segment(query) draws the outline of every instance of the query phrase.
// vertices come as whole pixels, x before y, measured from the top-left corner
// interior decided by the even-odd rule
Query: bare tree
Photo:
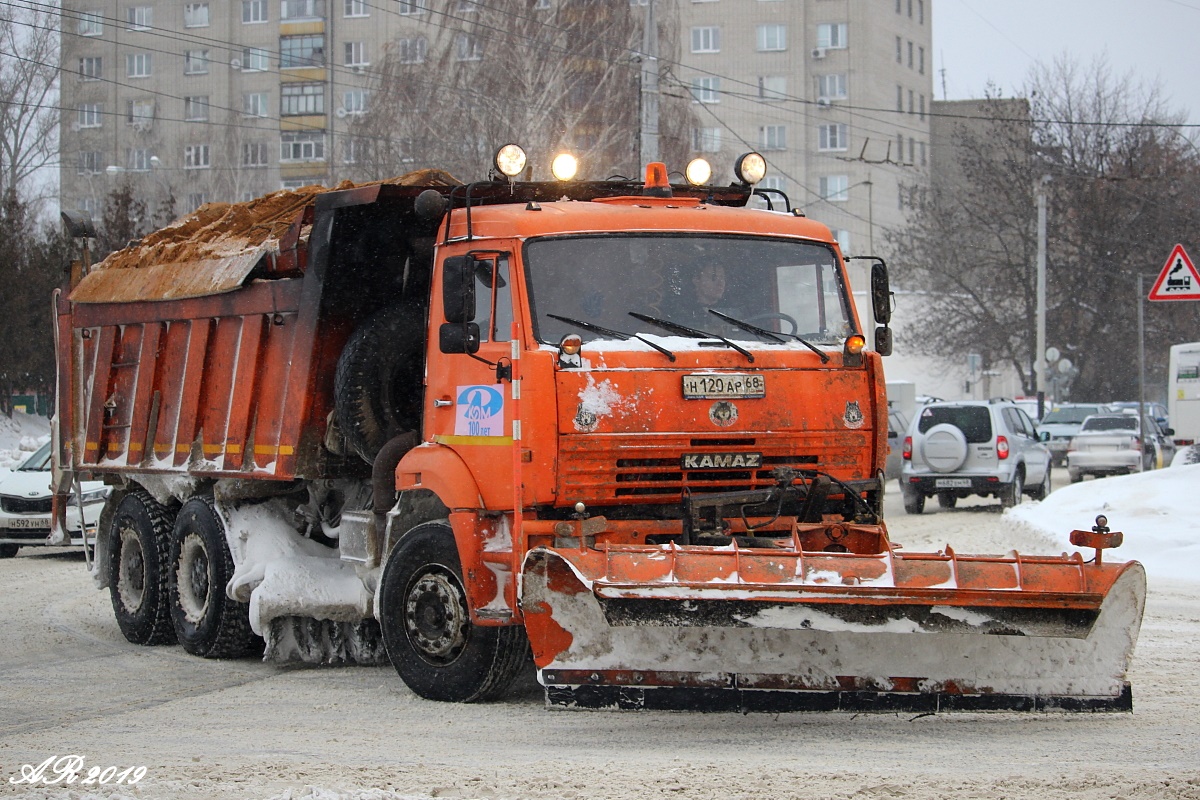
[[[48,7],[6,3],[0,5],[0,50],[7,54],[0,61],[0,197],[13,189],[24,195],[32,190],[27,183],[36,171],[49,164],[57,157],[57,132],[58,114],[54,109],[57,92],[59,25],[59,11]]]
[[[1047,341],[1069,355],[1080,370],[1073,395],[1099,400],[1136,396],[1136,273],[1160,267],[1175,238],[1197,229],[1199,209],[1184,200],[1200,179],[1200,153],[1179,133],[1180,116],[1167,110],[1156,89],[1136,85],[1130,77],[1114,78],[1102,59],[1083,69],[1063,60],[1034,69],[1027,88],[1028,102],[990,98],[975,104],[942,143],[933,186],[926,195],[913,193],[909,226],[890,237],[898,286],[925,293],[924,313],[902,345],[938,357],[964,359],[967,353],[981,353],[986,368],[1008,363],[1020,376],[1027,393],[1035,390],[1036,305],[1036,191],[1045,177],[1049,196]],[[1148,347],[1165,355],[1165,345],[1200,327],[1200,313],[1194,308],[1154,308],[1147,329]]]
[[[538,11],[527,0],[500,0],[494,3],[471,5],[471,12],[446,12],[437,26],[418,28],[389,44],[372,97],[372,109],[357,121],[352,132],[358,153],[353,178],[364,179],[384,177],[423,167],[436,167],[468,179],[479,175],[498,145],[515,141],[548,166],[548,156],[563,148],[580,156],[582,178],[603,178],[615,173],[635,177],[638,128],[638,46],[641,40],[642,14],[627,4],[581,0]],[[685,137],[668,138],[663,152],[685,152]],[[665,33],[675,30],[666,20],[659,27]]]

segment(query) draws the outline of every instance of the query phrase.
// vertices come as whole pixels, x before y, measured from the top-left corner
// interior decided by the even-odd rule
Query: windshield
[[[1129,415],[1094,417],[1087,419],[1081,427],[1081,431],[1109,431],[1118,430],[1137,431],[1137,418]]]
[[[51,446],[49,441],[27,458],[18,468],[19,471],[46,471],[50,470],[50,460]]]
[[[1064,407],[1055,409],[1047,414],[1043,419],[1043,423],[1057,423],[1078,424],[1082,423],[1087,416],[1095,414],[1102,410],[1092,405],[1091,407]]]
[[[663,331],[629,315],[633,312],[691,328],[741,339],[757,337],[708,312],[709,308],[775,333],[797,335],[815,344],[840,345],[852,331],[846,294],[830,247],[791,240],[709,235],[634,234],[551,238],[530,241],[525,247],[525,265],[532,309],[540,342],[557,343],[566,333],[581,333],[580,326],[550,317],[554,315],[625,333],[644,332],[662,335]],[[591,336],[606,336],[592,329]]]

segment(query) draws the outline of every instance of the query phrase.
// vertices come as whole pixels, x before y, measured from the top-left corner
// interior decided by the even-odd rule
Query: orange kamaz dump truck
[[[1145,603],[1141,565],[1102,559],[1122,536],[1102,526],[1074,534],[1095,557],[908,553],[891,544],[882,517],[887,411],[881,356],[890,350],[888,276],[881,260],[871,264],[876,349],[867,349],[841,251],[827,227],[787,208],[786,198],[754,187],[766,164],[756,153],[741,158],[733,185],[670,185],[664,164],[649,164],[645,181],[520,182],[525,156],[512,146],[499,151],[490,179],[465,185],[432,170],[378,183],[277,193],[249,203],[207,207],[105,259],[56,300],[59,361],[56,496],[59,524],[80,478],[100,477],[112,487],[90,563],[128,640],[147,645],[177,642],[199,656],[392,664],[414,693],[435,700],[474,701],[500,696],[520,671],[535,668],[550,705],[602,708],[792,709],[1130,709],[1127,671]],[[750,207],[756,193],[775,207]]]

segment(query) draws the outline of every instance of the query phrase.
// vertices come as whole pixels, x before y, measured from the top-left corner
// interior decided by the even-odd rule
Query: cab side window
[[[509,259],[507,254],[488,258],[481,258],[475,271],[476,285],[476,313],[473,321],[479,325],[481,342],[505,342],[510,340],[513,317],[511,286],[509,279]]]

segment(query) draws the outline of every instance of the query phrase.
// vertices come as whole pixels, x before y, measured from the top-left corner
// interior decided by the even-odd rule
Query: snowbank
[[[13,469],[30,454],[47,441],[50,434],[50,421],[46,418],[15,411],[11,418],[0,413],[0,470]]]
[[[1110,529],[1124,532],[1124,544],[1109,557],[1118,560],[1136,559],[1144,564],[1150,578],[1200,581],[1200,516],[1196,512],[1196,493],[1200,493],[1200,463],[1132,475],[1089,480],[1056,490],[1040,503],[1025,503],[1005,513],[1044,532],[1068,552],[1076,550],[1068,541],[1071,529],[1091,529],[1098,514],[1107,515]]]

